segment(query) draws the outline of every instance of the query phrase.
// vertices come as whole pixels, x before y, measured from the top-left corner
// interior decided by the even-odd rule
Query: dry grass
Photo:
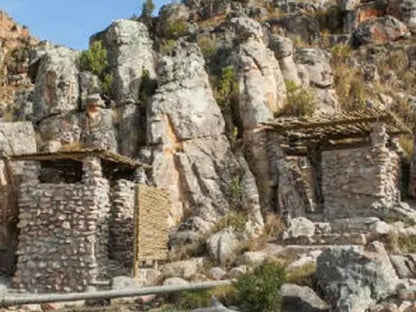
[[[397,234],[392,233],[387,236],[385,244],[385,247],[389,252],[394,253],[403,254],[416,253],[416,237],[412,236],[408,237],[401,236]]]
[[[303,286],[308,286],[312,288],[313,288],[315,282],[316,264],[317,263],[312,262],[300,267],[295,269],[287,270],[287,282]]]
[[[414,148],[414,141],[413,137],[403,135],[399,137],[399,143],[401,147],[404,151],[406,155],[405,156],[406,160],[410,162],[411,158],[412,159]]]

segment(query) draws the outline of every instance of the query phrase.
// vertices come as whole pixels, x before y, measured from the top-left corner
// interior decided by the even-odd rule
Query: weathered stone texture
[[[78,109],[79,86],[78,71],[77,64],[78,52],[62,47],[57,46],[48,49],[38,61],[39,65],[34,93],[34,113],[37,120],[38,120],[53,114],[66,113]]]
[[[383,144],[378,146],[373,142],[373,146],[367,146],[350,149],[326,151],[322,152],[322,190],[325,201],[325,205],[324,210],[326,215],[331,218],[337,218],[359,216],[374,216],[374,212],[370,212],[370,208],[373,203],[381,201],[391,205],[399,200],[399,188],[400,160],[398,154],[394,151],[390,150]]]
[[[37,148],[36,144],[35,133],[33,126],[31,122],[15,122],[13,123],[0,123],[0,150],[7,155],[17,155],[36,152]]]
[[[113,84],[114,95],[117,102],[121,104],[129,100],[138,101],[139,91],[143,70],[147,70],[151,78],[155,77],[154,61],[152,43],[146,26],[138,21],[128,20],[118,20],[113,22],[111,26],[102,33],[95,36],[96,39],[102,39],[106,47],[108,47],[110,63],[114,79]]]
[[[152,178],[156,185],[169,191],[172,204],[172,209],[170,213],[170,225],[176,225],[181,221],[185,213],[202,221],[198,223],[197,230],[201,232],[209,230],[209,226],[231,210],[231,185],[234,179],[238,179],[241,167],[231,148],[230,143],[225,135],[225,124],[221,111],[214,98],[205,68],[205,62],[197,45],[184,42],[179,40],[176,45],[172,56],[163,57],[158,65],[159,87],[156,93],[152,98],[148,111],[147,144],[152,145]],[[251,189],[251,200],[247,202],[246,208],[250,216],[258,217],[259,206],[253,194],[254,184],[248,180],[241,183]],[[249,175],[244,176],[249,179]]]
[[[21,185],[19,200],[19,237],[17,270],[14,277],[15,286],[32,292],[81,291],[102,274],[107,264],[108,218],[110,208],[109,195],[109,182],[96,174],[99,170],[97,163],[94,159],[87,159],[84,163],[84,169],[93,170],[84,176],[84,184],[46,184],[36,183],[35,179]],[[29,167],[29,171],[35,170]]]
[[[110,230],[111,235],[110,238],[110,258],[117,260],[126,267],[131,267],[133,258],[134,221],[134,198],[135,190],[134,191],[135,183],[127,180],[118,180],[112,190],[112,204]]]

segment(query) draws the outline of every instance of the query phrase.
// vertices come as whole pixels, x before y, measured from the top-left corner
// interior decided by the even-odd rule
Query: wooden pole
[[[139,234],[139,198],[139,184],[135,184],[134,201],[134,229],[133,250],[133,278],[138,280],[139,276],[139,240],[138,241]]]
[[[221,286],[227,286],[232,284],[232,280],[225,280],[221,281],[214,281],[184,285],[170,285],[162,286],[138,287],[122,290],[115,290],[94,292],[80,293],[56,294],[39,294],[6,296],[0,297],[0,307],[7,307],[19,305],[63,302],[67,302],[85,300],[95,300],[128,297],[134,297],[155,294],[162,294],[175,292],[206,289],[215,288]]]

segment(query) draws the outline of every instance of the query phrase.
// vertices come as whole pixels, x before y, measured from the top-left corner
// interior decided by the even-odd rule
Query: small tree
[[[155,4],[154,4],[153,0],[146,0],[143,4],[142,8],[142,12],[141,16],[144,17],[151,17],[155,8]]]
[[[88,71],[94,74],[100,79],[104,93],[110,96],[111,92],[111,88],[113,80],[113,76],[108,72],[110,71],[109,66],[108,54],[101,41],[94,41],[90,46],[88,50],[82,51],[79,60],[79,67],[81,71]]]
[[[80,65],[80,71],[89,71],[101,78],[107,68],[108,64],[108,59],[107,50],[103,46],[101,41],[96,41],[91,44],[89,49],[81,52],[80,61],[79,59]]]

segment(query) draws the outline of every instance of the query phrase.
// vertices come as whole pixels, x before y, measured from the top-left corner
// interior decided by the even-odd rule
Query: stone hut
[[[313,219],[332,219],[377,216],[373,205],[377,204],[387,208],[400,202],[401,174],[399,150],[396,138],[403,134],[411,134],[411,131],[389,112],[375,110],[370,110],[344,114],[340,113],[329,116],[322,116],[307,118],[283,118],[264,125],[269,137],[269,155],[273,170],[270,175],[271,185],[279,185],[273,191],[275,204],[282,214],[292,217],[306,216]]]
[[[139,184],[146,184],[145,171],[149,167],[128,157],[104,150],[84,149],[75,151],[64,151],[53,153],[36,153],[10,156],[6,158],[11,163],[24,162],[22,180],[18,189],[17,203],[19,236],[16,253],[17,261],[13,280],[15,287],[32,292],[57,292],[84,291],[87,287],[108,280],[115,274],[130,274],[133,267],[134,250],[139,248],[133,244],[135,228],[134,216],[136,211],[147,210],[149,194],[138,194]],[[162,229],[167,228],[167,212],[165,219],[161,213],[158,220]],[[146,192],[152,191],[155,196],[166,197],[153,187],[147,187]],[[154,243],[167,247],[167,231],[165,237],[159,237],[161,241]],[[158,255],[163,258],[163,254]]]

